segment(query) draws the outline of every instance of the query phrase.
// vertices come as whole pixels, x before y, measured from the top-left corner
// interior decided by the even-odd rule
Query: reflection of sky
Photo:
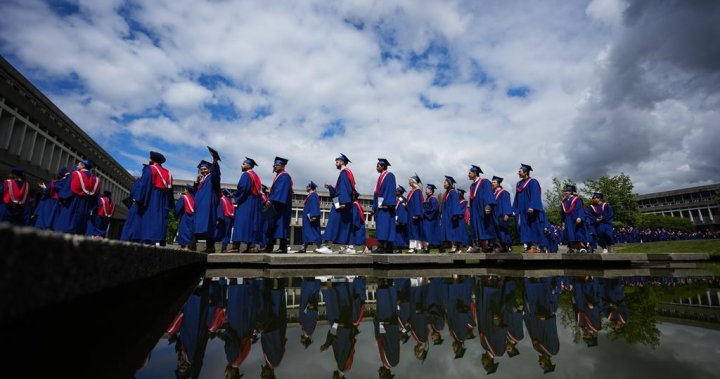
[[[642,346],[631,346],[619,341],[610,341],[605,334],[601,335],[598,346],[588,349],[584,343],[574,344],[570,330],[559,326],[560,352],[552,361],[557,365],[555,373],[549,373],[546,377],[615,379],[648,377],[653,378],[707,378],[716,376],[717,359],[720,355],[720,331],[716,331],[665,323],[658,325],[662,335],[659,347],[655,350]],[[414,340],[410,339],[402,348],[400,363],[392,371],[397,379],[410,378],[472,378],[486,375],[479,361],[483,351],[477,338],[466,342],[467,351],[463,359],[453,359],[450,341],[445,330],[443,345],[431,346],[426,362],[422,365],[413,355]],[[286,353],[275,373],[278,379],[331,378],[336,365],[331,348],[322,353],[318,350],[324,341],[328,325],[319,325],[314,336],[314,343],[306,350],[299,342],[299,328],[288,328]],[[364,322],[360,328],[352,370],[347,374],[347,378],[375,378],[381,364],[371,322]],[[538,354],[533,350],[526,332],[526,338],[519,343],[520,355],[510,358],[506,355],[497,360],[500,364],[493,378],[509,378],[543,376],[537,361]],[[137,374],[137,379],[173,377],[175,366],[174,345],[169,345],[164,338],[157,345],[147,366]],[[222,340],[215,339],[209,341],[200,378],[223,378],[226,362]],[[262,350],[258,340],[241,368],[245,378],[258,378],[262,363]]]

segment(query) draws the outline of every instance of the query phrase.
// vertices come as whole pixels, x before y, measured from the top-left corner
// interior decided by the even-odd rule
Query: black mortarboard
[[[80,161],[85,165],[86,170],[87,169],[91,169],[93,166],[93,162],[88,159]]]
[[[494,176],[492,177],[492,181],[496,181],[499,184],[501,184],[503,180],[503,178],[502,177]]]
[[[433,184],[428,184],[425,186],[429,189],[434,190],[432,191],[436,190],[437,187]]]
[[[485,354],[487,354],[488,353],[483,354],[485,359],[482,360],[482,363],[483,367],[486,371],[487,376],[496,372],[499,365],[499,362],[495,362],[493,358],[489,357],[489,354],[486,358]]]
[[[471,165],[471,167],[469,171],[474,172],[477,174],[482,174],[483,172],[480,167],[475,165]]]
[[[269,189],[268,188],[267,185],[263,184],[261,186],[262,191],[265,192]]]
[[[521,168],[520,166],[519,170],[523,170],[527,172],[533,171],[532,167],[529,165],[522,163],[521,164]]]
[[[149,153],[149,157],[152,161],[157,163],[162,164],[166,162],[166,159],[163,154],[154,151],[150,151]]]
[[[61,177],[66,175],[69,171],[66,167],[61,167],[58,171],[58,175],[61,176]]]
[[[185,187],[185,189],[192,193],[194,189],[194,185],[192,184],[186,184]]]
[[[208,146],[207,147],[210,153],[213,158],[214,161],[221,161],[221,159],[218,152],[212,148]]]
[[[309,336],[301,335],[301,343],[306,349],[311,345],[313,341],[312,340]]]
[[[571,184],[565,184],[563,191],[568,191],[574,193],[577,191],[576,188],[576,186]]]
[[[603,194],[599,192],[595,192],[592,197],[593,198],[598,198],[602,200],[604,197],[604,195]]]
[[[556,365],[551,363],[543,367],[543,374],[548,374],[546,373],[554,372],[555,370]]]
[[[340,156],[335,159],[337,160],[341,160],[345,162],[346,164],[351,162],[347,156],[345,154],[341,153],[340,152]]]
[[[460,194],[460,195],[464,196],[464,195],[466,191],[467,190],[461,189],[457,189],[457,190]]]
[[[103,193],[104,196],[110,198],[112,197],[112,192],[108,190],[104,190]]]
[[[454,358],[456,359],[463,358],[465,354],[466,350],[466,349],[463,345],[455,354]]]
[[[451,176],[445,176],[446,179],[444,180],[447,180],[451,185],[456,183],[455,179]]]
[[[286,166],[288,162],[288,159],[283,158],[279,157],[276,156],[274,161],[274,165],[279,165]]]
[[[317,186],[313,181],[310,181],[307,186],[308,187],[309,187],[313,190],[314,190],[318,187]]]
[[[515,346],[513,346],[508,352],[507,350],[507,355],[512,358],[513,357],[519,355],[520,353],[519,349]]]
[[[418,184],[422,183],[417,173],[414,173],[416,174],[410,177],[415,180]]]
[[[256,161],[254,161],[254,159],[247,157],[245,157],[245,161],[242,163],[246,163],[248,164],[252,167],[258,166],[257,165]]]
[[[132,205],[133,201],[132,197],[127,197],[123,199],[121,201],[126,207],[126,208],[130,209]]]
[[[20,167],[11,167],[11,173],[14,174],[12,175],[23,176],[25,172],[24,168]]]
[[[401,194],[405,193],[406,192],[405,188],[401,185],[399,185],[396,190],[398,192]]]
[[[391,165],[387,159],[383,158],[378,158],[378,162],[377,164],[387,168],[388,166],[392,166]]]
[[[208,168],[211,168],[212,166],[213,165],[209,162],[205,160],[201,160],[199,164],[197,166],[198,169],[204,166]]]
[[[227,197],[229,197],[231,194],[230,190],[229,190],[226,188],[222,190],[223,195]]]

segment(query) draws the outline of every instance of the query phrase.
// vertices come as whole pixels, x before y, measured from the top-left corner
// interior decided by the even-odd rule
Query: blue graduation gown
[[[348,174],[349,169],[343,169],[340,173],[335,187],[329,186],[330,195],[333,199],[333,201],[346,206],[337,210],[334,205],[331,209],[326,227],[323,236],[323,240],[330,241],[343,245],[346,245],[355,243],[355,220],[353,217],[353,210],[351,206],[353,202],[353,188],[352,183]]]
[[[90,210],[97,201],[97,196],[80,196],[72,192],[71,187],[71,177],[77,171],[72,171],[66,178],[64,184],[57,183],[59,199],[59,211],[53,224],[54,231],[77,234],[84,234],[86,229],[88,219],[90,215]],[[83,170],[82,174],[89,179],[92,174],[87,170]]]
[[[408,231],[408,214],[407,209],[405,204],[405,200],[403,197],[399,197],[395,208],[396,226],[396,232],[394,241],[394,246],[400,248],[405,248],[409,246]]]
[[[428,313],[428,320],[431,327],[434,331],[440,331],[444,329],[447,312],[447,307],[449,292],[449,287],[443,278],[431,278],[428,288],[426,301]]]
[[[513,211],[518,229],[521,243],[538,243],[542,242],[543,236],[543,229],[539,215],[543,210],[540,185],[535,178],[529,178],[519,181],[516,185],[516,191],[513,206]],[[533,213],[528,213],[528,209],[533,209]]]
[[[131,241],[135,242],[139,241],[140,237],[139,228],[141,227],[140,218],[137,214],[138,205],[134,203],[129,208],[127,217],[123,225],[120,240],[125,241]],[[135,198],[134,194],[138,189],[140,178],[134,181],[130,191],[131,198]]]
[[[485,213],[485,207],[493,208],[496,203],[490,180],[480,178],[471,184],[468,190],[468,194],[470,202],[470,221],[471,233],[474,239],[483,240],[493,240],[497,238],[492,211],[489,215]]]
[[[478,324],[480,344],[493,358],[504,355],[508,328],[502,317],[502,289],[495,285],[483,283],[478,280],[476,287],[476,309]],[[498,318],[501,320],[498,324],[494,320]]]
[[[304,202],[302,224],[302,240],[304,244],[318,244],[322,242],[322,239],[320,229],[320,217],[321,215],[319,198],[318,193],[314,191],[309,193]],[[311,222],[311,218],[315,218],[315,220]]]
[[[179,221],[177,235],[177,243],[184,247],[191,244],[194,239],[194,218],[195,214],[190,215],[185,212],[185,199],[181,196],[177,201],[175,205],[175,216]]]
[[[0,222],[8,222],[12,224],[21,226],[30,225],[33,212],[29,200],[27,203],[20,205],[12,203],[8,204],[4,204],[4,192],[8,189],[3,187],[5,187],[5,179],[0,182]],[[26,191],[30,192],[30,186],[28,182]],[[30,193],[26,199],[30,199]],[[19,182],[21,181],[13,180]]]
[[[441,244],[442,240],[442,234],[440,222],[440,212],[438,201],[436,197],[433,195],[428,197],[423,204],[423,233],[424,239],[431,245],[437,246]]]
[[[419,190],[412,190],[408,193],[406,206],[408,219],[407,227],[408,237],[409,240],[416,240],[423,241],[425,240],[424,236],[423,219],[424,214],[423,205],[423,198],[422,191],[418,189]]]
[[[559,341],[555,314],[557,307],[559,297],[559,293],[552,290],[552,278],[544,278],[537,280],[526,278],[524,279],[525,291],[525,313],[524,318],[525,324],[535,350],[544,355],[553,356],[559,352]],[[540,319],[541,313],[545,317],[544,321]]]
[[[455,189],[451,189],[443,195],[441,218],[441,222],[443,241],[448,242],[453,242],[457,243],[463,241],[463,237],[462,234],[465,234],[465,239],[467,239],[467,229],[463,229],[462,227],[464,223],[464,211],[461,207],[458,197],[457,191]]]
[[[54,219],[57,207],[57,201],[53,196],[56,192],[55,183],[55,179],[48,184],[46,189],[44,190],[41,198],[34,212],[34,226],[39,229],[43,230],[52,228],[53,219]],[[0,199],[2,196],[2,190],[0,190]]]
[[[265,361],[270,367],[275,368],[280,364],[284,356],[286,344],[287,316],[286,307],[285,292],[285,288],[269,289],[269,283],[264,283],[259,292],[260,296],[258,320],[262,326],[262,333],[260,339]]]
[[[403,327],[408,324],[410,316],[412,311],[411,306],[411,281],[407,278],[399,278],[394,280],[394,284],[397,294],[397,305],[398,321],[402,328]]]
[[[582,199],[578,196],[571,196],[571,197],[562,201],[563,205],[560,210],[561,214],[561,218],[565,223],[564,239],[569,243],[578,242],[585,242],[589,241],[588,232],[586,226],[586,214]],[[576,224],[576,219],[581,219],[581,224]]]
[[[97,202],[90,215],[87,222],[86,231],[85,235],[90,236],[94,236],[105,237],[110,223],[110,217],[102,217],[98,214],[98,210],[100,206],[100,199],[98,196]]]
[[[352,237],[350,243],[356,245],[364,246],[366,238],[366,227],[364,219],[364,211],[360,209],[362,207],[357,205],[360,203],[354,203],[348,206],[352,209],[353,226]]]
[[[593,277],[588,280],[576,280],[573,289],[573,303],[576,315],[577,325],[582,329],[596,335],[601,328],[601,312],[603,308],[602,290],[598,278]],[[589,307],[592,303],[592,309]]]
[[[137,191],[133,194],[133,198],[138,205],[137,214],[140,220],[139,235],[141,242],[150,243],[164,242],[167,238],[167,229],[169,222],[169,213],[171,205],[173,201],[173,194],[172,189],[160,189],[153,186],[152,171],[152,167],[148,165],[143,167],[142,175],[139,181]]]
[[[194,197],[195,197],[195,205],[194,234],[203,236],[207,239],[213,239],[216,225],[217,213],[217,208],[219,201],[221,174],[219,163],[214,162],[210,171],[205,180],[196,186]]]
[[[498,238],[502,244],[509,245],[512,243],[512,239],[510,229],[511,225],[510,220],[506,221],[504,219],[505,216],[512,216],[512,207],[509,193],[503,189],[499,188],[494,194],[495,198],[495,206],[493,209],[493,214]]]
[[[465,200],[460,200],[459,204],[460,208],[463,213],[463,216],[460,221],[460,230],[465,230],[465,233],[459,233],[458,235],[460,239],[458,244],[465,246],[469,245],[468,231],[468,225],[466,216],[468,209],[469,203]]]
[[[317,304],[321,287],[321,282],[313,278],[308,279],[303,279],[300,286],[300,305],[298,309],[298,317],[300,326],[303,334],[311,338],[312,337],[316,327],[319,313],[317,308],[313,309],[308,308],[308,306],[312,301],[316,306]]]
[[[376,304],[377,314],[373,321],[376,340],[382,364],[388,368],[394,367],[399,363],[400,353],[400,334],[398,322],[397,305],[397,291],[393,285],[386,287],[379,287],[376,291]],[[380,329],[381,322],[383,327],[384,331]]]
[[[452,337],[457,341],[465,341],[469,336],[470,332],[475,326],[471,304],[472,300],[472,284],[469,278],[463,278],[460,282],[450,284],[448,289],[447,317],[449,330]]]
[[[273,226],[272,224],[273,233],[272,238],[276,238],[285,239],[289,238],[290,232],[290,222],[292,211],[292,180],[290,176],[286,171],[277,173],[270,190],[269,199],[275,208],[276,213],[273,218]]]
[[[237,190],[234,195],[237,206],[236,210],[232,235],[232,242],[237,243],[255,244],[262,242],[262,221],[261,210],[263,205],[261,194],[253,195],[252,189],[253,183],[250,176],[247,172],[243,172],[241,175],[237,185]]]
[[[411,334],[416,341],[417,342],[427,342],[429,335],[429,317],[426,300],[429,289],[429,285],[427,284],[416,286],[410,286],[410,293],[411,298],[410,307],[410,317],[409,322],[411,326]]]
[[[229,366],[239,367],[248,355],[251,349],[253,336],[255,332],[255,317],[256,309],[255,292],[251,283],[246,282],[242,283],[232,283],[228,286],[227,295],[226,321],[227,325],[223,333],[225,337],[225,352],[227,361]]]
[[[374,193],[373,204],[373,211],[375,215],[376,227],[376,237],[378,241],[394,242],[396,230],[395,216],[396,196],[396,183],[394,173],[386,171],[384,178],[381,183],[378,178],[378,185]],[[381,197],[383,202],[378,204]]]
[[[206,348],[209,336],[207,325],[207,320],[209,300],[209,291],[208,286],[205,282],[203,286],[195,290],[183,307],[183,320],[179,330],[179,335],[176,344],[176,351],[186,360],[190,363],[190,377],[198,377],[202,367]]]
[[[508,339],[516,343],[524,338],[523,323],[523,311],[519,309],[515,299],[516,298],[517,284],[514,279],[506,278],[503,287],[503,319],[507,327],[507,335]],[[513,310],[513,305],[516,309]]]
[[[230,242],[232,231],[232,227],[234,223],[234,213],[230,216],[225,216],[225,214],[223,202],[223,198],[225,198],[229,206],[233,207],[233,213],[234,211],[234,207],[230,199],[223,196],[221,196],[218,203],[217,212],[217,222],[214,240],[217,241],[222,241],[223,250]]]
[[[592,222],[594,225],[598,240],[598,242],[601,246],[605,246],[614,244],[614,229],[613,225],[614,215],[614,211],[612,207],[609,203],[603,202],[601,204],[588,206],[588,211],[592,218]]]
[[[629,309],[625,301],[624,290],[623,291],[624,283],[623,279],[607,279],[602,279],[603,284],[604,312],[608,319],[608,320],[622,323],[623,324],[627,323],[629,318]]]

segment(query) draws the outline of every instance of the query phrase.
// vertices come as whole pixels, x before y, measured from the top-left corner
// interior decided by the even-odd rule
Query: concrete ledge
[[[410,264],[408,265],[417,264],[453,264],[453,261],[450,254],[375,254],[371,256],[374,263],[383,264]]]
[[[209,254],[207,257],[207,263],[218,263],[257,264],[266,263],[266,254],[260,253],[251,254],[249,253],[236,253],[232,254],[226,253],[217,253],[213,254]]]
[[[321,265],[373,265],[373,258],[369,255],[333,255],[311,254],[265,254],[266,263],[270,265],[312,265],[316,266]]]
[[[602,261],[616,262],[619,261],[626,261],[639,262],[648,260],[648,254],[642,253],[637,253],[619,254],[610,253],[606,254],[599,254]]]

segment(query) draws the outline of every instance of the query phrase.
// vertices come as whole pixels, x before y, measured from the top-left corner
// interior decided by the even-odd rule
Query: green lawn
[[[714,255],[720,255],[720,240],[695,240],[673,241],[668,241],[644,243],[637,243],[619,244],[615,245],[615,252],[620,253],[687,253],[691,252],[698,253],[708,253]]]

